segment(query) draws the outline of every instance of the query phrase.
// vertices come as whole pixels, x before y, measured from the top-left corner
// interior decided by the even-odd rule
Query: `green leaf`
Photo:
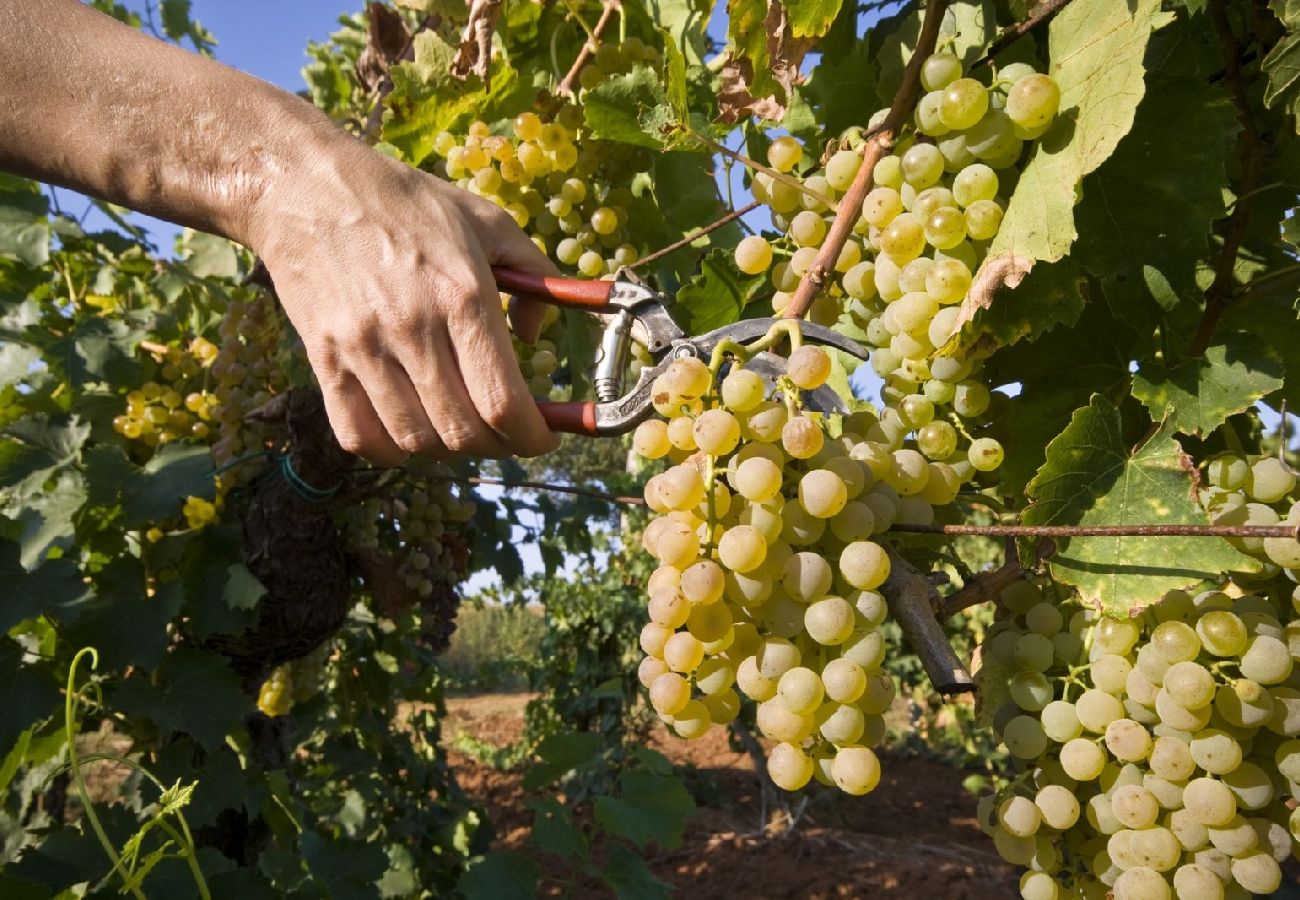
[[[0,537],[0,581],[5,587],[0,603],[0,633],[6,632],[20,622],[47,613],[55,614],[64,622],[76,617],[82,604],[91,595],[91,589],[83,582],[80,571],[70,559],[60,558],[48,560],[30,572],[20,563],[20,544]]]
[[[689,114],[686,78],[686,57],[673,41],[670,34],[661,27],[658,31],[663,40],[664,54],[664,90],[667,101],[676,119],[682,122],[689,121]]]
[[[391,67],[389,72],[394,88],[385,101],[386,108],[381,138],[400,150],[408,162],[417,166],[432,153],[434,139],[440,131],[458,129],[477,117],[489,122],[528,108],[533,90],[521,82],[516,71],[500,57],[494,58],[490,71],[490,89],[484,89],[481,79],[472,74],[462,81],[449,73],[457,50],[432,30],[423,30],[413,38],[414,58]]]
[[[994,304],[978,314],[973,324],[954,338],[953,347],[975,355],[985,355],[1000,347],[1007,347],[1021,340],[1034,340],[1060,324],[1073,325],[1084,311],[1086,279],[1071,257],[1049,264],[1036,266],[1014,291],[1007,292]]]
[[[1240,129],[1234,106],[1222,85],[1210,82],[1202,72],[1176,76],[1150,74],[1147,95],[1137,111],[1131,131],[1104,165],[1083,181],[1083,200],[1076,214],[1081,237],[1073,257],[1093,275],[1108,278],[1150,267],[1166,284],[1156,284],[1155,300],[1166,310],[1178,301],[1172,293],[1196,293],[1196,261],[1207,255],[1213,222],[1224,214],[1228,183],[1225,165]],[[1165,165],[1161,161],[1176,158],[1178,165]],[[1172,53],[1184,48],[1175,44]]]
[[[53,483],[40,493],[29,497],[16,518],[21,527],[19,542],[22,548],[20,559],[25,568],[31,569],[40,564],[52,547],[73,535],[75,531],[74,516],[86,502],[86,492],[82,476],[74,470],[64,470],[57,475]]]
[[[1207,348],[1203,358],[1188,360],[1169,370],[1153,363],[1144,364],[1133,378],[1132,394],[1150,410],[1153,419],[1158,419],[1170,409],[1170,426],[1179,433],[1202,435],[1215,429],[1232,415],[1242,411],[1283,385],[1283,368],[1269,346],[1246,335],[1228,335],[1223,342]]]
[[[535,790],[550,784],[572,770],[592,761],[599,753],[601,746],[601,736],[593,732],[573,732],[550,735],[541,741],[535,751],[539,759],[524,776],[523,783],[524,790]]]
[[[140,325],[127,318],[96,316],[80,321],[65,334],[49,344],[45,355],[48,362],[77,386],[90,382],[136,383],[141,366],[133,356],[144,331]]]
[[[0,705],[0,751],[8,752],[18,741],[25,731],[39,725],[58,711],[62,705],[62,697],[57,680],[46,671],[24,663],[22,649],[12,641],[5,639],[0,645],[0,696],[4,696],[4,703]]]
[[[147,463],[131,476],[123,486],[123,506],[127,527],[135,527],[177,515],[186,497],[195,496],[210,500],[215,499],[215,485],[211,455],[207,447],[203,445],[174,442],[162,446]]]
[[[656,878],[643,858],[622,844],[612,843],[608,846],[603,874],[603,880],[614,892],[618,900],[666,900],[672,896],[672,887]]]
[[[1034,501],[1021,516],[1027,525],[1208,524],[1207,516],[1194,499],[1195,467],[1174,438],[1172,421],[1165,421],[1151,438],[1131,453],[1124,437],[1119,410],[1101,395],[1094,395],[1089,405],[1077,411],[1064,431],[1048,445],[1046,462],[1025,490]],[[1219,539],[1196,537],[1155,537],[1127,536],[1063,538],[1050,564],[1054,578],[1077,587],[1084,602],[1111,616],[1127,617],[1158,601],[1166,591],[1188,587],[1226,571],[1256,568],[1255,563]]]
[[[301,847],[304,860],[315,881],[334,900],[373,900],[377,895],[376,883],[384,874],[387,868],[387,857],[381,845],[337,838],[327,838],[313,831],[306,831],[301,838]]]
[[[1160,0],[1095,0],[1069,5],[1051,21],[1049,36],[1051,70],[1061,90],[1060,114],[1034,150],[1007,205],[1005,217],[963,306],[959,322],[969,321],[978,309],[989,306],[994,292],[1005,283],[1014,287],[1036,261],[1055,261],[1065,255],[1078,234],[1073,212],[1080,180],[1105,162],[1131,127],[1136,109],[1145,92],[1143,59],[1152,30],[1169,21],[1173,14],[1162,14]]]
[[[1275,1],[1269,5],[1286,26],[1287,32],[1272,48],[1262,62],[1261,68],[1267,77],[1267,83],[1264,94],[1264,102],[1267,107],[1284,109],[1294,116],[1300,111],[1300,9],[1292,2]],[[1300,116],[1295,121],[1295,126],[1300,134]]]
[[[267,592],[265,587],[243,563],[235,563],[229,566],[224,591],[227,604],[231,609],[249,611],[255,609],[261,599]]]
[[[187,230],[183,233],[182,245],[186,251],[184,255],[184,265],[196,278],[235,278],[239,273],[238,257],[235,246],[227,239],[207,233]]]
[[[689,793],[678,779],[647,771],[627,770],[619,777],[617,796],[601,796],[596,798],[594,808],[596,820],[607,833],[632,841],[642,851],[651,840],[668,849],[680,846],[687,818],[695,811],[695,804]]]
[[[1248,302],[1233,303],[1224,314],[1217,330],[1218,335],[1234,329],[1247,333],[1269,347],[1280,358],[1285,371],[1300,374],[1300,315],[1297,310],[1294,290],[1279,290],[1263,295],[1250,297]],[[1300,378],[1293,377],[1283,386],[1281,394],[1292,410],[1300,409]]]
[[[188,647],[182,647],[171,652],[156,672],[156,684],[142,678],[132,678],[118,686],[111,696],[111,704],[129,715],[136,715],[153,721],[161,728],[188,734],[209,753],[223,743],[226,735],[241,725],[243,717],[250,711],[250,702],[243,692],[238,678],[219,656]]]
[[[22,485],[19,493],[36,488],[57,470],[71,463],[90,434],[90,425],[73,416],[33,413],[13,423],[0,432],[0,489],[12,488]]]
[[[657,149],[663,146],[663,135],[647,131],[642,118],[657,108],[667,106],[668,101],[659,77],[650,66],[638,65],[629,72],[608,78],[583,96],[584,121],[592,137]]]
[[[563,805],[552,799],[531,800],[525,805],[535,813],[529,840],[542,852],[556,855],[566,859],[578,858],[584,859],[588,856],[587,842],[582,830],[574,822],[571,814]]]
[[[37,183],[0,172],[0,255],[15,258],[31,268],[43,267],[49,260],[50,231],[46,218],[48,211],[48,202]]]
[[[786,11],[792,34],[797,38],[811,37],[820,38],[827,32],[836,18],[844,0],[783,0],[782,5]]]
[[[742,318],[745,307],[764,288],[766,281],[763,275],[746,275],[736,267],[732,253],[726,249],[716,248],[709,251],[701,263],[701,272],[679,290],[672,313],[688,334],[700,334],[732,323]]]
[[[511,852],[490,853],[466,871],[457,884],[457,890],[469,900],[530,900],[536,896],[540,871],[536,862],[521,853]]]
[[[862,95],[873,90],[879,69],[868,40],[852,40],[844,52],[835,53],[827,52],[811,70],[799,93],[814,110],[816,120],[827,134],[838,134],[853,125],[862,125],[871,112],[862,109]]]

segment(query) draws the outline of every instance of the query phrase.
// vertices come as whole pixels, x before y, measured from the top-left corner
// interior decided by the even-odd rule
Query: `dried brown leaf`
[[[409,45],[411,36],[401,15],[382,3],[372,2],[367,7],[369,22],[367,45],[358,59],[356,69],[358,77],[368,90],[373,91],[383,82],[392,63],[396,61]]]
[[[504,7],[504,0],[472,0],[467,23],[451,70],[453,75],[462,80],[472,73],[476,75],[489,87],[489,70],[492,36]]]
[[[962,305],[953,328],[954,333],[972,320],[980,310],[989,308],[997,291],[1004,286],[1015,289],[1034,266],[1034,260],[1011,254],[986,259],[979,269]]]
[[[721,71],[722,88],[719,94],[720,121],[733,123],[749,116],[756,116],[768,120],[780,120],[786,112],[786,101],[791,90],[804,80],[800,68],[803,58],[816,42],[815,37],[795,38],[792,34],[787,14],[779,0],[768,0],[767,11],[764,26],[767,34],[766,51],[769,74],[781,87],[783,95],[778,97],[775,93],[757,98],[753,96],[754,71],[752,61],[746,57],[730,54]]]

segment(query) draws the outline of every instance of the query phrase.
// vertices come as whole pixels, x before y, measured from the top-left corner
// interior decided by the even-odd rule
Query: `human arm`
[[[0,0],[0,168],[73,189],[243,243],[262,256],[320,382],[332,425],[344,447],[382,464],[397,464],[408,454],[536,455],[553,448],[557,439],[544,424],[514,360],[489,265],[548,273],[554,269],[503,210],[454,186],[376,153],[299,98],[243,73],[147,37],[74,0]],[[523,333],[536,330],[538,309],[525,306],[516,327]]]

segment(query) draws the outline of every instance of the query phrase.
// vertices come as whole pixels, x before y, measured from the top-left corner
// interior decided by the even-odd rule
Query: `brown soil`
[[[942,764],[911,758],[884,758],[882,784],[866,798],[850,798],[828,790],[815,792],[793,827],[782,830],[782,816],[774,813],[766,831],[762,826],[759,787],[750,757],[729,747],[725,733],[718,729],[698,742],[684,742],[659,729],[650,744],[686,770],[700,809],[689,822],[683,846],[651,856],[655,876],[674,886],[676,895],[698,900],[751,896],[757,898],[890,898],[894,900],[992,900],[1018,898],[1014,869],[1001,861],[975,823],[975,801],[961,786],[962,774]],[[496,770],[470,755],[451,749],[451,763],[462,787],[489,811],[502,847],[516,847],[526,838],[532,815],[522,808],[521,773]],[[449,748],[461,733],[500,747],[520,738],[526,694],[484,696],[451,700],[443,734]],[[604,896],[595,887],[583,896]]]

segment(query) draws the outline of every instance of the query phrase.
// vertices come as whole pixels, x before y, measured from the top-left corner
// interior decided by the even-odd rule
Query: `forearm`
[[[145,36],[74,0],[0,0],[0,168],[71,188],[201,230],[218,233],[251,246],[255,242],[258,204],[270,184],[306,164],[325,144],[351,140],[302,99],[238,71]]]

